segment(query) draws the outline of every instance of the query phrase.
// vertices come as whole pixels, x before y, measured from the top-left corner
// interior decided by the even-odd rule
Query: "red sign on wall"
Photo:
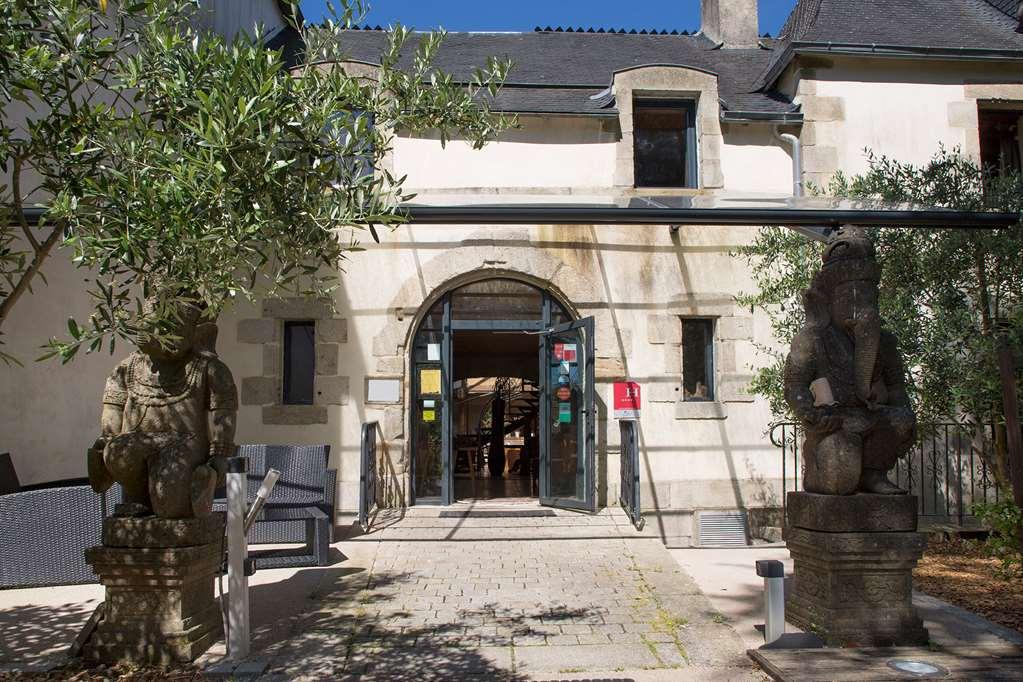
[[[640,419],[641,401],[641,394],[640,385],[636,382],[614,382],[613,391],[613,411],[615,419],[628,420],[636,420]]]

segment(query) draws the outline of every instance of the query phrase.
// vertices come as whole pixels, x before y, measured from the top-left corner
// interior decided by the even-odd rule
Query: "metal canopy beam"
[[[683,208],[544,206],[535,205],[507,206],[410,206],[405,210],[411,223],[420,224],[575,224],[750,226],[775,225],[783,226],[836,227],[847,224],[898,227],[992,229],[1010,227],[1020,222],[1021,216],[1014,213],[972,212],[931,210],[854,210],[738,208]]]
[[[774,225],[792,227],[836,227],[847,224],[874,226],[929,228],[994,229],[1016,226],[1022,219],[1017,213],[973,212],[942,210],[847,210],[772,208],[678,208],[595,206],[523,205],[437,206],[407,206],[404,211],[411,223],[420,224],[567,224],[749,226]],[[30,223],[35,223],[44,215],[40,208],[29,208],[24,213]]]

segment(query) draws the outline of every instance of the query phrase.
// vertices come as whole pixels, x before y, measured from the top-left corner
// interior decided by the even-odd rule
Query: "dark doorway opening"
[[[453,361],[454,493],[455,499],[466,499],[537,498],[539,491],[539,357],[540,341],[537,335],[519,331],[460,331],[453,334]]]

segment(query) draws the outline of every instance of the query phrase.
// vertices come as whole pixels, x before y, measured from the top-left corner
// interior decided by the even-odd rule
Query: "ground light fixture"
[[[918,678],[939,678],[946,677],[950,674],[948,670],[940,666],[922,661],[907,659],[892,659],[887,662],[887,666],[896,671]]]

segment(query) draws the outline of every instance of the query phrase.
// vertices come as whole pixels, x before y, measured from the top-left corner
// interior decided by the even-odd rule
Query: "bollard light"
[[[777,560],[757,560],[756,565],[757,575],[764,578],[764,593],[765,627],[764,632],[766,644],[770,644],[779,639],[785,632],[784,579],[784,566],[782,562]]]
[[[248,581],[245,569],[247,554],[247,544],[245,536],[245,523],[247,476],[247,459],[243,457],[233,457],[228,460],[227,482],[228,588],[228,630],[227,634],[228,656],[237,661],[246,658],[249,654],[249,606]]]

